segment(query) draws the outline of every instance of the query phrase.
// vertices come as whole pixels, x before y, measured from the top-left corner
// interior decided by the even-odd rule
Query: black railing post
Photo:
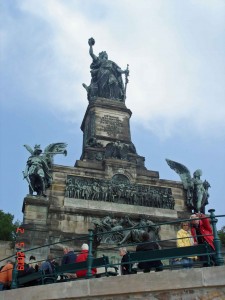
[[[18,275],[18,270],[17,257],[17,253],[16,251],[15,262],[14,267],[12,273],[12,278],[11,289],[14,289],[18,287],[17,281]],[[18,252],[18,249],[17,250]]]
[[[87,273],[86,277],[89,278],[93,277],[92,276],[92,264],[93,258],[92,251],[93,235],[93,230],[91,229],[87,230],[89,231],[89,251],[87,260],[87,264],[88,268],[87,269]]]
[[[221,252],[221,242],[217,232],[216,224],[218,221],[215,217],[215,213],[214,215],[215,209],[211,209],[207,211],[210,213],[211,222],[213,230],[214,240],[214,244],[216,253],[215,258],[215,262],[217,266],[224,265],[224,261]]]
[[[11,289],[14,289],[18,287],[17,283],[18,271],[17,267],[17,263],[16,262],[12,272],[12,278]]]

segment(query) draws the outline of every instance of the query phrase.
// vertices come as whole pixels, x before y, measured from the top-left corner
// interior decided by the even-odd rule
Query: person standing
[[[142,236],[143,242],[139,244],[136,248],[136,251],[141,251],[158,250],[159,248],[159,246],[157,242],[153,241],[148,232],[144,232]],[[157,273],[157,271],[162,271],[163,269],[163,265],[161,261],[162,260],[156,260],[154,261],[148,261],[140,262],[138,265],[138,266],[141,270],[142,268],[144,273],[150,272],[153,267]]]
[[[191,233],[193,237],[196,244],[201,244],[205,242],[209,244],[214,251],[215,249],[214,242],[214,238],[212,229],[210,223],[209,218],[207,218],[204,214],[200,213],[196,213],[196,214],[191,215],[190,220],[191,218]]]
[[[204,214],[200,213],[196,213],[196,214],[191,215],[190,220],[191,218],[191,233],[193,237],[195,245],[196,244],[202,244],[207,243],[210,247],[212,251],[215,251],[214,240],[213,232],[210,223],[209,218],[207,218]],[[199,259],[203,261],[209,260],[207,256],[201,256]],[[211,263],[215,264],[214,263],[214,258],[212,254],[211,257]],[[205,262],[204,266],[208,266],[207,262],[206,264]]]
[[[119,249],[119,255],[122,257],[121,262],[121,275],[134,274],[138,273],[137,272],[136,270],[132,269],[133,264],[129,263],[129,259],[127,249],[124,247],[120,248]]]

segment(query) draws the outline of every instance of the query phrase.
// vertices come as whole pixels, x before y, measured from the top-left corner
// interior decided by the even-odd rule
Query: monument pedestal
[[[41,245],[45,245],[49,243],[49,236],[48,217],[49,201],[49,197],[45,197],[28,195],[24,199],[23,204],[22,211],[24,215],[23,220],[22,228],[24,229],[24,232],[18,232],[17,243],[24,243],[24,248],[29,249],[38,247]],[[34,255],[37,260],[46,259],[49,252],[49,247],[46,247],[38,249],[28,253],[27,261],[29,261],[29,256]]]
[[[181,217],[189,217],[189,211],[185,204],[186,196],[182,183],[178,182],[160,179],[158,171],[147,170],[144,164],[145,158],[138,154],[131,140],[129,121],[132,113],[126,106],[124,102],[108,99],[98,98],[89,103],[81,127],[83,134],[83,146],[81,158],[77,160],[74,167],[70,167],[53,165],[52,170],[53,181],[47,192],[48,197],[27,196],[24,200],[23,207],[26,248],[59,242],[61,244],[44,248],[44,257],[40,257],[41,253],[34,253],[38,258],[45,258],[50,251],[58,256],[63,254],[62,248],[65,240],[70,239],[75,239],[71,245],[76,251],[80,251],[81,244],[89,241],[76,239],[88,234],[88,228],[94,228],[94,221],[98,220],[101,224],[102,219],[109,215],[118,220],[127,215],[136,225],[143,217],[155,223],[174,221]],[[161,226],[158,237],[162,240],[175,239],[179,224]],[[96,250],[99,257],[103,254],[108,255],[115,262],[119,261],[118,249],[112,250],[110,245],[100,244]],[[166,246],[175,243],[167,241]]]
[[[37,196],[27,195],[24,199],[22,211],[24,215],[23,218],[23,224],[37,224],[45,226],[47,224],[47,220],[49,204],[49,198],[47,197],[43,197]]]

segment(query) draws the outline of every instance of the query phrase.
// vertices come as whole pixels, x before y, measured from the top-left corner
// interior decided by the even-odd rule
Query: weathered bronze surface
[[[197,169],[193,174],[193,179],[191,176],[190,172],[187,167],[180,163],[167,159],[166,160],[171,169],[173,169],[180,177],[182,181],[185,191],[186,189],[187,195],[187,200],[186,202],[187,206],[194,210],[194,212],[200,212],[205,213],[205,207],[208,203],[209,193],[208,194],[208,189],[211,185],[205,179],[204,183],[201,179],[202,173],[201,169]]]
[[[148,185],[138,184],[131,184],[129,180],[125,175],[119,174],[115,174],[111,180],[107,180],[84,177],[79,176],[75,176],[67,175],[65,197],[81,199],[87,200],[91,200],[111,202],[132,205],[137,205],[142,206],[162,208],[169,209],[174,209],[175,202],[170,188],[158,187]]]
[[[128,65],[126,70],[122,70],[117,64],[110,60],[108,60],[108,54],[104,51],[100,52],[98,56],[94,55],[93,48],[95,41],[92,37],[88,40],[89,48],[89,53],[93,60],[90,66],[91,70],[91,82],[89,86],[83,83],[83,87],[86,89],[87,93],[88,100],[91,101],[95,100],[97,96],[98,97],[117,100],[121,101],[125,101],[126,95],[126,86],[128,82],[128,78],[127,78],[129,74]],[[122,78],[122,74],[125,74],[125,86],[122,79]]]
[[[28,159],[25,171],[23,173],[24,177],[28,181],[29,187],[29,194],[32,195],[35,191],[38,196],[46,196],[46,189],[50,187],[52,181],[51,170],[53,163],[53,156],[57,154],[62,154],[66,155],[67,153],[66,149],[67,144],[63,143],[53,143],[46,147],[43,154],[39,144],[34,146],[34,151],[28,144],[23,146],[32,154]]]
[[[98,245],[101,243],[115,244],[132,243],[132,242],[139,243],[143,241],[143,233],[148,232],[151,236],[151,240],[160,240],[159,234],[160,226],[156,226],[149,218],[143,217],[139,220],[131,220],[129,216],[127,215],[121,218],[112,217],[109,215],[101,219],[100,218],[96,219],[92,219],[95,227],[95,233],[97,233],[95,241],[96,245]],[[107,235],[106,232],[110,232]]]

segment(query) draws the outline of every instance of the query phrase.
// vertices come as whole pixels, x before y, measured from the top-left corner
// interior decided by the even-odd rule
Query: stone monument
[[[160,179],[158,171],[148,170],[145,166],[145,157],[138,154],[131,138],[130,125],[130,120],[132,113],[126,105],[126,91],[129,73],[128,66],[124,71],[112,61],[108,60],[108,54],[104,51],[95,56],[93,49],[95,42],[92,37],[88,42],[90,55],[93,60],[91,64],[91,81],[89,85],[83,84],[87,92],[88,104],[81,126],[83,134],[83,145],[80,159],[76,161],[74,166],[61,166],[52,164],[50,169],[51,179],[44,192],[36,195],[29,194],[24,198],[23,207],[24,218],[23,225],[25,232],[22,238],[25,243],[25,248],[37,247],[45,244],[61,242],[61,245],[52,245],[50,251],[56,254],[62,255],[62,246],[66,239],[78,238],[88,233],[88,228],[94,228],[95,224],[108,224],[108,229],[131,221],[134,227],[144,220],[145,224],[177,220],[176,218],[189,217],[190,211],[186,201],[187,195],[182,182]],[[176,225],[164,225],[157,232],[157,238],[164,239],[175,238],[177,229]],[[35,251],[36,258],[45,258],[49,250],[49,246]],[[115,235],[108,238],[112,242],[115,238],[115,243],[123,241],[129,237]],[[76,250],[80,250],[81,239],[80,244],[76,241],[71,245]],[[114,220],[114,226],[110,225],[110,218]],[[99,247],[99,243],[95,243],[95,250]],[[107,245],[107,240],[103,242]]]

